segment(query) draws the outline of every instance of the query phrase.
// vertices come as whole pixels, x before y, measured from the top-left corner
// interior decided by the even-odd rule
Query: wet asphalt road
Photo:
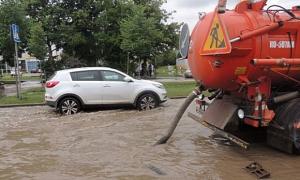
[[[0,108],[0,179],[41,179],[45,180],[62,179],[138,179],[227,179],[255,179],[254,176],[247,174],[243,168],[253,161],[258,161],[267,170],[271,172],[271,179],[300,179],[300,156],[294,156],[285,154],[272,149],[263,144],[253,144],[250,150],[246,151],[238,147],[230,145],[225,145],[210,138],[212,132],[186,116],[182,120],[171,139],[166,145],[152,146],[167,130],[176,111],[184,100],[169,100],[164,106],[152,111],[144,112],[139,112],[135,110],[106,110],[91,112],[85,112],[72,116],[59,116],[52,109],[45,106],[37,107]],[[190,112],[195,108],[191,107]]]

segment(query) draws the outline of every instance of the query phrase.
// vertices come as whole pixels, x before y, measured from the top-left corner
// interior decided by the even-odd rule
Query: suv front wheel
[[[145,94],[138,98],[137,103],[137,108],[141,111],[146,110],[150,110],[156,108],[158,105],[158,99],[152,94]]]
[[[68,115],[75,114],[79,112],[81,107],[80,108],[80,104],[78,100],[72,97],[69,97],[62,99],[59,104],[58,108],[60,113],[63,115]]]

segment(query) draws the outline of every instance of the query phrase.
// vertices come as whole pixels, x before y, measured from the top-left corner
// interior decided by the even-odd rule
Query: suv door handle
[[[107,84],[105,85],[103,86],[105,87],[111,87],[111,86]]]
[[[72,86],[74,87],[80,87],[80,85],[79,84],[75,84],[75,85]]]

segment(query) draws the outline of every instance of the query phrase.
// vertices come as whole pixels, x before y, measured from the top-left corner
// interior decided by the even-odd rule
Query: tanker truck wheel
[[[295,99],[279,106],[275,111],[276,112],[276,116],[275,118],[268,128],[267,135],[267,141],[268,145],[280,150],[291,154],[296,153],[294,154],[299,154],[300,150],[300,99]]]

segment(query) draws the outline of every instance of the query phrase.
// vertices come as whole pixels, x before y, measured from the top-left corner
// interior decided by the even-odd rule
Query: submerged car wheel
[[[146,94],[142,96],[138,99],[137,104],[137,108],[142,111],[143,110],[150,110],[156,108],[158,105],[158,101],[156,97],[154,95],[150,94]]]
[[[59,106],[59,110],[62,115],[70,115],[78,113],[80,110],[80,103],[75,98],[69,97],[68,98],[64,98],[60,103]]]

